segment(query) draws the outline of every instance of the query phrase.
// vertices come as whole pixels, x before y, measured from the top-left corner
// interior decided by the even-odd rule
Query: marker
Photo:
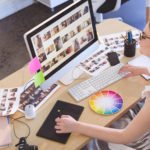
[[[132,32],[130,31],[129,30],[127,34],[128,36],[128,42],[131,43],[132,43]]]

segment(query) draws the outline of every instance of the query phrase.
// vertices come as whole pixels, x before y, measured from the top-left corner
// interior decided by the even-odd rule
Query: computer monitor
[[[75,67],[95,50],[99,47],[98,39],[95,25],[94,20],[91,1],[89,0],[80,0],[82,1],[77,1],[72,4],[58,13],[52,17],[41,23],[29,31],[24,35],[25,42],[29,52],[31,58],[37,57],[41,63],[42,69],[41,69],[44,73],[46,81],[44,84],[45,88],[49,86],[64,76],[70,69]]]

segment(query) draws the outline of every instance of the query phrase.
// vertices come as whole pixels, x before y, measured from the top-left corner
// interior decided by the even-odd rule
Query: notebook
[[[54,128],[54,127],[56,123],[55,124],[55,119],[60,116],[60,112],[65,115],[69,115],[76,119],[77,120],[78,120],[84,108],[81,106],[65,102],[58,100],[51,111],[48,116],[39,130],[37,134],[37,136],[43,137],[58,142],[65,144],[67,141],[70,135],[70,133],[64,134],[57,134],[55,129]]]
[[[128,64],[135,66],[143,67],[147,67],[150,68],[150,57],[142,55],[128,62]],[[143,74],[141,75],[147,80],[149,80],[150,78],[150,76]]]
[[[7,117],[0,117],[0,148],[9,146],[10,145],[12,141],[11,132],[11,127],[9,123],[9,118]]]

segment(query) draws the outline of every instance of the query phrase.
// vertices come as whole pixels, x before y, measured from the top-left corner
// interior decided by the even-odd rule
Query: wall
[[[129,0],[129,2],[128,2],[123,5],[122,6],[119,10],[115,12],[111,12],[104,14],[104,18],[121,17],[122,17],[124,22],[125,22],[142,30],[143,30],[144,27],[146,22],[146,0]]]
[[[0,0],[0,19],[5,18],[5,17],[10,15],[16,12],[21,9],[26,7],[32,4],[34,0]]]

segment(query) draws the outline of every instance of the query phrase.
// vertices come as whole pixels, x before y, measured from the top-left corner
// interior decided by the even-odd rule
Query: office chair
[[[103,19],[103,13],[105,13],[113,11],[117,11],[121,6],[123,4],[128,1],[130,0],[92,0],[93,9],[96,22],[101,22]],[[121,18],[118,19],[122,20]]]

